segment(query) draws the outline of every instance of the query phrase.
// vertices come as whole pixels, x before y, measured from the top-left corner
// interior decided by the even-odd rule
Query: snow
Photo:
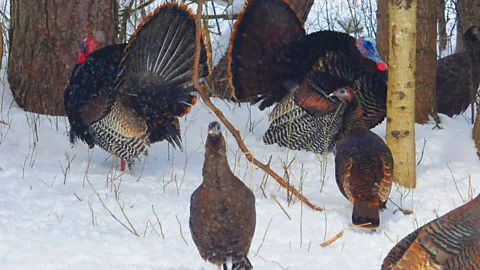
[[[4,74],[0,78],[0,120],[7,122],[8,126],[0,123],[0,245],[0,269],[196,269],[217,269],[212,265],[202,260],[192,240],[188,225],[190,195],[200,185],[208,123],[217,119],[200,101],[181,122],[185,152],[173,149],[165,142],[151,145],[148,157],[137,163],[133,171],[122,174],[118,169],[119,163],[98,147],[90,151],[83,142],[71,146],[68,140],[68,121],[63,117],[49,117],[26,113],[16,106]],[[257,225],[249,256],[255,269],[379,269],[383,259],[396,242],[420,226],[464,203],[471,195],[476,196],[480,189],[480,164],[471,135],[473,126],[461,115],[451,119],[441,114],[443,129],[433,129],[434,123],[416,126],[417,159],[421,161],[417,168],[417,188],[411,191],[395,186],[390,196],[393,202],[413,211],[412,215],[404,215],[389,201],[387,210],[381,214],[381,227],[375,232],[359,229],[347,230],[339,240],[324,248],[319,245],[350,226],[352,206],[339,191],[335,181],[333,155],[325,157],[302,151],[288,151],[277,146],[266,146],[261,139],[268,126],[268,112],[261,112],[257,107],[244,104],[240,107],[222,100],[214,100],[216,104],[240,131],[247,145],[256,158],[265,163],[271,158],[271,166],[280,176],[284,174],[283,164],[293,161],[289,171],[291,183],[314,204],[326,208],[323,212],[314,211],[294,198],[289,206],[286,190],[282,188],[270,177],[265,181],[263,171],[252,167],[241,154],[231,134],[224,130],[228,145],[228,155],[231,168],[256,194]],[[232,21],[220,24],[222,36],[212,35],[215,61],[219,61],[228,46],[228,38],[232,25]],[[323,18],[318,15],[321,9],[315,5],[308,24],[310,30],[321,28]],[[122,212],[122,208],[140,237],[135,236],[110,215],[109,210],[123,223],[130,227]],[[381,136],[385,137],[385,122],[372,130]],[[286,210],[288,217],[273,199],[272,193]],[[240,7],[245,0],[235,0],[234,7]],[[226,11],[216,9],[219,14]]]
[[[192,240],[188,225],[190,196],[202,180],[201,174],[207,126],[215,117],[201,102],[181,121],[185,151],[174,150],[165,143],[158,143],[149,148],[149,157],[136,164],[134,171],[121,175],[107,153],[98,148],[91,151],[82,143],[71,146],[68,140],[66,118],[40,116],[23,112],[12,101],[11,91],[6,83],[2,94],[1,118],[9,126],[0,125],[0,269],[217,269],[212,265],[202,260]],[[291,151],[263,144],[262,137],[268,126],[267,113],[246,105],[239,107],[221,100],[214,102],[240,130],[248,146],[258,159],[266,163],[272,155],[272,168],[283,176],[282,161],[289,162],[294,158],[291,168],[290,181],[298,188],[303,185],[302,193],[313,203],[326,209],[323,213],[315,211],[295,200],[288,206],[286,191],[270,178],[263,186],[264,173],[248,164],[229,133],[224,131],[229,146],[228,155],[230,165],[238,175],[256,194],[257,226],[249,256],[256,269],[379,269],[383,259],[398,240],[420,226],[462,204],[470,194],[477,195],[480,187],[480,165],[471,135],[472,127],[462,115],[452,119],[441,115],[444,130],[434,129],[432,123],[416,126],[417,160],[424,154],[417,170],[417,189],[409,191],[394,186],[390,198],[397,204],[414,211],[413,215],[404,216],[390,201],[386,211],[381,214],[381,228],[374,232],[361,229],[346,230],[344,236],[326,248],[318,246],[351,225],[352,206],[340,193],[335,182],[332,154],[325,159],[311,153]],[[136,237],[115,220],[104,207],[98,197],[119,220],[128,225],[121,211],[120,204],[140,237]],[[385,122],[373,130],[381,136],[385,137]],[[286,215],[272,198],[273,193],[291,218]],[[67,159],[72,161],[65,177],[63,172],[68,165]],[[163,238],[152,205],[162,226]]]

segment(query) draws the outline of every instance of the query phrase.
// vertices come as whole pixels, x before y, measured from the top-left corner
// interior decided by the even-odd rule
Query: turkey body
[[[437,90],[436,94],[437,102],[437,108],[438,112],[448,115],[450,117],[463,113],[472,102],[473,97],[477,91],[480,84],[480,31],[478,26],[472,26],[463,34],[463,39],[465,51],[453,54],[438,60],[437,69]]]
[[[106,46],[96,51],[87,58],[85,63],[76,65],[73,70],[69,81],[69,85],[65,92],[64,100],[64,104],[70,124],[70,140],[72,144],[78,138],[85,142],[92,148],[95,144],[87,126],[98,120],[98,116],[102,116],[105,112],[109,110],[116,96],[115,87],[115,82],[118,71],[118,67],[122,59],[123,53],[127,44],[114,45]]]
[[[336,95],[344,102],[348,102],[344,118],[344,122],[341,133],[342,135],[336,145],[335,170],[336,182],[342,194],[353,204],[352,223],[355,225],[361,225],[366,228],[374,229],[380,226],[380,220],[379,213],[380,209],[386,208],[386,204],[391,190],[392,185],[394,164],[392,155],[390,150],[383,140],[379,136],[368,129],[362,120],[362,111],[358,103],[354,91],[350,88],[336,90],[332,95]]]
[[[234,269],[254,269],[247,257],[255,229],[256,222],[255,199],[253,192],[239,179],[231,171],[226,156],[225,141],[221,133],[219,124],[215,122],[210,125],[210,129],[206,145],[205,160],[203,168],[203,182],[194,192],[191,197],[190,214],[190,219],[189,223],[192,236],[202,258],[218,266],[226,264],[228,258],[232,259]]]
[[[191,81],[194,66],[196,24],[191,11],[182,4],[166,3],[155,9],[139,26],[131,37],[128,44],[108,46],[99,50],[88,56],[86,62],[75,67],[68,86],[65,90],[65,106],[70,125],[70,140],[73,144],[78,138],[92,147],[96,145],[127,162],[131,166],[134,160],[142,153],[147,154],[147,146],[156,142],[166,140],[174,146],[181,148],[180,126],[178,118],[188,113],[197,100]],[[201,45],[200,76],[208,74],[206,50],[202,41]]]
[[[385,208],[391,189],[393,172],[393,159],[390,150],[383,140],[379,136],[367,129],[361,129],[357,130],[353,129],[346,132],[344,136],[337,142],[335,161],[337,185],[342,193],[354,206],[352,217],[352,224],[359,225],[370,223],[366,228],[375,228],[380,225],[379,210]]]
[[[284,0],[249,0],[239,18],[231,37],[229,56],[230,84],[235,89],[234,98],[241,102],[246,101],[254,103],[260,102],[260,110],[278,103],[270,116],[271,125],[264,136],[264,143],[275,144],[295,150],[306,150],[318,153],[332,150],[342,123],[343,107],[339,107],[327,96],[339,87],[348,86],[356,90],[362,107],[365,124],[370,128],[383,121],[386,111],[387,76],[385,64],[378,53],[374,43],[366,38],[356,39],[346,34],[332,31],[320,31],[307,35],[293,8]],[[330,110],[334,107],[340,110]]]
[[[454,269],[471,270],[480,269],[480,196],[477,197],[471,201],[428,223],[410,234],[400,241],[389,253],[385,259],[382,266],[382,270],[401,270],[418,270],[441,269],[453,270]]]

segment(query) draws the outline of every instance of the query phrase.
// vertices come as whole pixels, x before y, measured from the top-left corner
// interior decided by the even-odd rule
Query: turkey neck
[[[228,187],[228,181],[233,175],[229,167],[226,152],[226,144],[224,139],[221,133],[217,135],[208,134],[206,145],[205,159],[203,169],[203,181],[204,185],[217,188],[217,189],[222,190]]]
[[[357,97],[353,97],[353,99],[350,103],[346,104],[348,106],[347,107],[344,114],[344,121],[343,128],[342,128],[344,131],[356,129],[365,129],[366,127],[364,123],[363,122],[362,115],[362,110],[360,106],[359,105]]]

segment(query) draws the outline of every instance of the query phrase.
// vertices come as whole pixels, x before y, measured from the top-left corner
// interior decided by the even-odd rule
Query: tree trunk
[[[476,117],[473,130],[473,137],[477,150],[477,154],[479,157],[480,159],[480,117]],[[477,106],[477,115],[479,115],[480,111],[480,106]]]
[[[437,42],[437,12],[438,0],[423,0],[418,2],[417,12],[416,47],[416,68],[415,79],[416,83],[415,87],[416,91],[415,106],[415,122],[421,124],[426,124],[428,121],[428,116],[431,115],[439,122],[436,107],[436,77],[437,55],[436,40]]]
[[[377,0],[377,29],[376,44],[380,54],[385,62],[388,63],[388,54],[389,38],[388,40],[389,34],[389,23],[388,4],[388,0]]]
[[[8,78],[15,100],[20,107],[27,111],[44,114],[55,115],[64,115],[63,94],[71,72],[76,63],[77,55],[80,41],[85,37],[92,36],[94,32],[101,33],[106,44],[112,44],[116,42],[117,28],[117,6],[115,0],[68,1],[50,0],[11,0],[11,21],[9,34],[10,40],[10,50],[8,62]]]
[[[437,113],[436,94],[436,75],[437,55],[436,51],[437,29],[438,8],[439,0],[424,0],[418,2],[417,15],[417,22],[416,55],[417,53],[415,79],[417,83],[416,87],[415,112],[415,119],[416,123],[423,124],[427,123],[429,114],[433,117],[438,124],[440,121]],[[388,64],[389,26],[388,1],[382,0],[378,0],[377,23],[378,23],[377,38],[377,48],[384,59]]]
[[[232,97],[233,91],[228,82],[229,77],[228,70],[228,59],[225,55],[220,61],[213,69],[210,75],[207,79],[208,83],[212,88],[212,93],[208,94],[226,99],[230,99]],[[289,2],[294,8],[297,14],[302,21],[305,22],[307,18],[313,4],[315,0],[290,0]]]
[[[416,184],[415,135],[415,77],[416,55],[416,18],[417,0],[388,0],[389,24],[389,63],[388,83],[387,106],[387,128],[386,137],[387,143],[391,150],[395,162],[394,181],[408,188],[415,188]]]
[[[460,52],[464,51],[463,41],[461,37],[469,27],[474,25],[478,25],[480,21],[480,0],[457,0],[457,35],[456,48],[456,52]]]

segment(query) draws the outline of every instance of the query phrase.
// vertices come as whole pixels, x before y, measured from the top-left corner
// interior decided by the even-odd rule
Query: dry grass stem
[[[154,208],[153,204],[151,205],[152,209],[152,210],[157,220],[157,222],[159,225],[160,231],[163,239],[165,239],[165,235],[163,231],[162,225],[160,221],[158,216],[155,211]]]
[[[181,220],[179,220],[177,215],[175,215],[176,218],[179,225],[180,230],[180,234],[186,245],[188,246],[188,243],[184,237],[182,227],[180,221]]]
[[[262,247],[265,240],[265,238],[271,223],[273,219],[273,218],[272,216],[268,224],[262,239],[262,241],[257,250],[255,253],[255,257],[257,256],[261,248]]]
[[[129,227],[113,214],[111,211],[105,204],[101,198],[99,194],[90,182],[88,177],[86,177],[87,182],[90,186],[94,192],[104,208],[115,220],[131,233],[136,236],[139,237],[141,237],[140,236],[135,229],[129,220],[124,211],[123,207],[122,207],[117,199],[116,200],[119,205],[124,216],[127,220],[130,227]],[[92,211],[92,216],[93,214],[93,209]]]

